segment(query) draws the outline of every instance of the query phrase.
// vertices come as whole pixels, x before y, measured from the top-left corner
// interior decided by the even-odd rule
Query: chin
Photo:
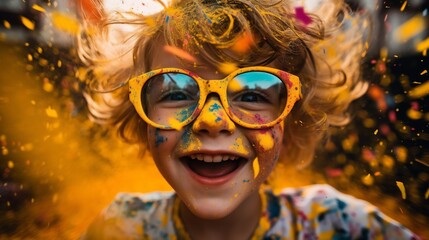
[[[230,215],[241,203],[240,199],[226,199],[228,200],[220,199],[212,199],[207,198],[203,199],[200,199],[195,202],[190,203],[192,204],[187,204],[187,208],[192,212],[192,214],[199,218],[209,220],[215,220],[224,218]]]

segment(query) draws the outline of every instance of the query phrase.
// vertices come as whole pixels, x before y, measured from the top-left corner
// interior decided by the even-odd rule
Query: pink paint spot
[[[190,76],[194,78],[198,77],[198,75],[194,73],[189,71],[188,74]]]
[[[258,114],[255,114],[254,119],[255,119],[257,123],[262,124],[265,122],[263,118]]]
[[[295,18],[300,21],[306,25],[310,24],[312,21],[312,20],[305,12],[303,7],[296,7],[295,10]]]
[[[290,89],[293,85],[293,84],[290,80],[289,74],[283,71],[280,71],[279,73],[280,77],[286,81],[286,83]]]

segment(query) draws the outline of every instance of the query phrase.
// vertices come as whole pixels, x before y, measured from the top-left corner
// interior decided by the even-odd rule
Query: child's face
[[[268,177],[275,165],[280,153],[283,136],[283,124],[278,124],[271,128],[259,130],[245,128],[238,125],[231,120],[226,113],[217,95],[209,95],[205,104],[198,117],[191,123],[180,130],[165,130],[157,129],[149,125],[147,131],[147,137],[150,151],[159,170],[189,209],[198,217],[209,219],[216,219],[224,217],[230,214],[242,203],[247,199],[258,194],[259,187]],[[155,55],[152,64],[152,69],[165,68],[170,67],[187,69],[206,79],[220,79],[226,77],[208,65],[190,69],[177,60],[175,56],[164,50],[160,43],[154,50]]]

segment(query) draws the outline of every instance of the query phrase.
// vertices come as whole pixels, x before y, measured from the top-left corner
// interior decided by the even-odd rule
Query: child
[[[97,218],[84,235],[84,239],[376,239],[418,239],[411,232],[381,213],[370,204],[341,193],[326,185],[317,185],[294,189],[286,189],[277,195],[262,186],[279,161],[303,167],[311,161],[316,147],[327,131],[329,125],[344,125],[349,119],[346,111],[351,101],[365,93],[367,85],[361,80],[360,63],[365,48],[363,37],[367,23],[363,14],[352,15],[342,0],[304,1],[276,0],[180,0],[174,1],[161,12],[153,15],[129,13],[117,13],[106,16],[102,23],[87,21],[79,42],[81,57],[93,71],[90,89],[101,94],[86,95],[93,120],[115,124],[122,138],[148,148],[160,172],[174,189],[174,193],[157,192],[146,194],[123,193],[118,195],[111,205]]]

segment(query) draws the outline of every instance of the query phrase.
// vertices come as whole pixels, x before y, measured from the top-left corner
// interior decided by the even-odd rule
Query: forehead
[[[209,79],[220,79],[226,76],[221,69],[217,66],[215,66],[207,61],[197,54],[192,54],[180,48],[167,45],[164,41],[154,42],[153,49],[153,57],[151,63],[151,70],[163,68],[171,68],[169,67],[185,69],[191,71],[204,78]]]
[[[232,72],[238,67],[236,64],[224,62],[216,65],[203,58],[199,53],[193,54],[183,49],[167,45],[164,41],[155,41],[152,47],[152,56],[150,60],[150,69],[146,69],[149,71],[162,68],[179,68],[188,70],[195,73],[201,77],[207,79],[221,79],[227,76],[231,72]],[[275,62],[271,62],[268,64],[263,65],[276,68]],[[245,66],[256,66],[252,64],[249,64]],[[222,49],[222,51],[230,51],[227,49]]]

